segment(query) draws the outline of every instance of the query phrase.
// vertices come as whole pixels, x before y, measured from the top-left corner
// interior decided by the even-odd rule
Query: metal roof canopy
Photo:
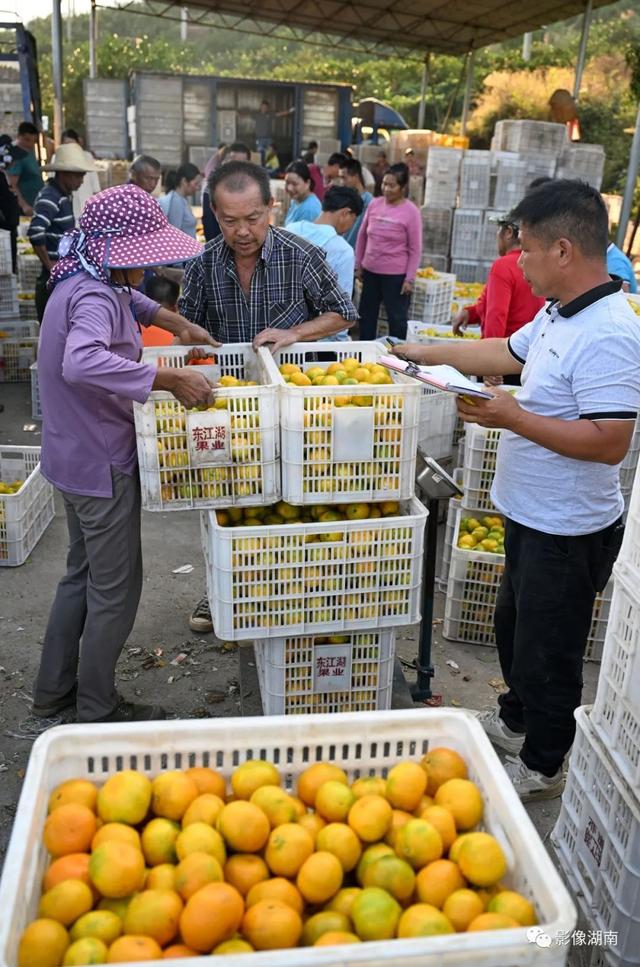
[[[457,0],[455,4],[439,0],[335,0],[195,0],[188,0],[187,22],[194,25],[209,26],[338,48],[366,54],[388,54],[393,51],[405,54],[411,50],[423,56],[428,51],[457,55],[519,36],[554,22],[585,13],[586,0],[532,0],[523,6],[498,0]],[[98,1],[98,5],[179,20],[186,5],[178,0],[128,0],[124,3]],[[609,5],[613,0],[593,0],[592,8]]]

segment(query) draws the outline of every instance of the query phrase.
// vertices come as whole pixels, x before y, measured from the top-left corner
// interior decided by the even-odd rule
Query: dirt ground
[[[197,513],[164,514],[143,513],[144,587],[136,623],[118,666],[119,687],[128,699],[161,703],[182,718],[251,715],[262,714],[251,646],[226,646],[212,635],[196,637],[189,630],[186,618],[203,591],[205,582]],[[46,620],[58,580],[64,571],[67,536],[61,501],[56,499],[56,517],[26,563],[19,568],[0,568],[0,865],[7,845],[32,742],[23,732],[28,721],[30,697]],[[436,594],[433,649],[435,672],[432,688],[445,704],[479,709],[494,703],[501,686],[500,671],[493,648],[449,642],[440,636],[445,595]],[[40,425],[32,426],[29,384],[3,384],[1,389],[0,444],[40,445]],[[558,812],[560,800],[528,805],[528,811],[546,846]],[[409,663],[416,656],[418,627],[398,628],[397,655]],[[598,665],[586,663],[584,702],[594,699]],[[413,705],[405,683],[398,674],[393,705]],[[194,566],[190,574],[173,573],[186,563]],[[407,683],[415,682],[414,671],[403,667]],[[440,527],[439,546],[445,529]],[[424,706],[415,705],[417,715]]]

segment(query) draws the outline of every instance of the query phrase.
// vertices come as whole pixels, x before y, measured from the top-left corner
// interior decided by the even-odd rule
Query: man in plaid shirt
[[[202,255],[187,265],[179,309],[186,318],[203,326],[220,342],[253,342],[254,347],[265,345],[276,350],[298,341],[315,341],[351,327],[358,317],[356,309],[338,284],[336,275],[328,265],[322,250],[284,230],[270,227],[269,220],[272,204],[268,175],[262,168],[249,162],[238,161],[222,166],[213,173],[209,181],[210,197],[223,234],[207,244]]]
[[[260,167],[245,161],[235,161],[219,167],[209,178],[209,196],[222,234],[208,242],[202,254],[187,265],[178,309],[189,321],[202,325],[221,343],[252,342],[254,347],[268,346],[273,352],[299,341],[321,340],[352,326],[358,317],[356,309],[341,287],[322,250],[301,238],[269,224],[272,205],[268,173]],[[189,620],[190,629],[198,634],[213,630],[208,599],[204,597],[198,603]]]

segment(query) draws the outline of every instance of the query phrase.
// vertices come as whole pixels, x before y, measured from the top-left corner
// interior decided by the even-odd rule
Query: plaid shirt
[[[202,254],[187,264],[179,310],[190,321],[204,326],[214,338],[223,343],[251,342],[258,332],[267,328],[293,328],[326,312],[335,312],[348,321],[357,321],[357,310],[340,287],[335,274],[328,265],[323,251],[302,239],[280,229],[269,228],[265,241],[252,278],[249,297],[243,292],[236,269],[234,254],[221,235],[207,243]]]

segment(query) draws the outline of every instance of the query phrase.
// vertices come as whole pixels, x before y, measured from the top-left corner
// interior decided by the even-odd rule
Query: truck
[[[261,102],[267,101],[273,116],[273,140],[282,165],[298,157],[311,140],[318,141],[320,157],[352,144],[352,89],[350,85],[274,81],[210,75],[175,74],[135,71],[126,80],[104,79],[84,79],[84,92],[87,146],[100,158],[126,158],[143,153],[157,158],[164,167],[175,167],[188,160],[202,168],[218,143],[245,142],[252,151],[256,149],[255,125]]]

